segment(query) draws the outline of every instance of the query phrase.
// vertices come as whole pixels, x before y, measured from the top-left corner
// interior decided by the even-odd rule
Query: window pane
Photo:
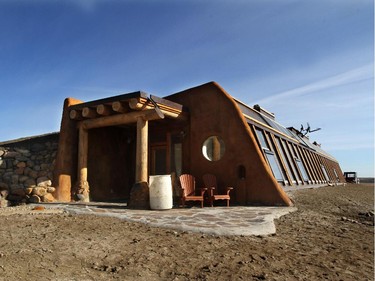
[[[297,172],[295,165],[295,162],[294,162],[292,157],[291,157],[288,143],[284,140],[282,140],[283,147],[288,159],[288,161],[291,165],[293,172],[297,181],[300,182],[301,182],[299,175]]]
[[[321,167],[326,180],[329,181],[329,178],[325,168],[322,164]]]
[[[282,159],[282,161],[284,161],[287,171],[288,174],[292,177],[292,181],[295,182],[295,179],[293,173],[291,171],[291,167],[289,162],[287,156],[286,156],[282,146],[281,141],[279,138],[276,138],[276,143],[280,152]]]
[[[275,156],[272,152],[267,152],[265,153],[270,166],[275,178],[279,181],[284,181],[284,179],[281,172],[279,167],[276,161]]]
[[[263,131],[257,128],[256,129],[256,133],[261,146],[264,149],[269,149],[269,148],[265,139],[265,137]]]
[[[296,164],[297,162],[298,167],[300,170],[302,174],[304,181],[308,181],[309,180],[305,169],[303,163],[300,161],[302,160],[296,159]]]

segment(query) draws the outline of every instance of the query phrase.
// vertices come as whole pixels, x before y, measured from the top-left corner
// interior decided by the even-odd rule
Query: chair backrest
[[[195,177],[189,174],[182,174],[180,177],[180,181],[182,189],[183,187],[184,196],[195,195]]]
[[[217,180],[215,175],[210,174],[207,174],[203,175],[203,181],[206,188],[214,187],[214,194],[218,193],[217,192],[217,188],[218,188],[217,184]]]

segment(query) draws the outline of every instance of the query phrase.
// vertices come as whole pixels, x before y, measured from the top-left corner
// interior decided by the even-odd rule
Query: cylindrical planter
[[[171,175],[156,175],[154,176],[150,176],[149,183],[150,204],[150,208],[154,210],[162,210],[171,209],[173,205],[172,183],[171,179]]]

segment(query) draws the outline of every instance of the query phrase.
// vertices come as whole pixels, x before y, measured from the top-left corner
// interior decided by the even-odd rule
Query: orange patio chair
[[[227,202],[227,207],[229,207],[230,201],[230,191],[233,190],[233,187],[227,187],[226,189],[226,193],[221,195],[217,194],[218,190],[217,180],[215,175],[210,174],[206,174],[204,175],[203,176],[203,180],[204,184],[208,190],[209,199],[211,207],[213,207],[213,204],[215,200],[226,200]]]
[[[181,187],[182,191],[181,200],[182,205],[184,208],[186,200],[187,201],[200,201],[201,203],[201,208],[203,208],[204,200],[204,194],[207,189],[208,188],[201,188],[199,194],[200,195],[196,195],[195,181],[195,177],[189,174],[183,174],[179,177],[180,179]]]

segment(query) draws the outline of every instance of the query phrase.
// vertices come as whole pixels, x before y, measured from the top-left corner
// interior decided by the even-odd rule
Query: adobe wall
[[[29,203],[49,202],[54,201],[52,194],[55,190],[52,183],[54,164],[58,146],[58,133],[21,140],[0,143],[0,206],[8,205],[14,203],[31,202]]]
[[[187,139],[184,144],[184,155],[188,155],[183,169],[183,173],[191,173],[196,177],[198,186],[203,186],[202,177],[205,173],[211,173],[217,176],[219,184],[222,188],[226,186],[234,186],[234,200],[242,204],[283,205],[292,205],[289,198],[275,180],[259,149],[255,139],[240,110],[230,95],[225,92],[218,84],[213,82],[175,94],[166,98],[188,107],[190,114],[190,130],[187,135]],[[202,155],[202,145],[207,138],[214,135],[221,137],[225,143],[225,153],[219,161],[209,161]]]

